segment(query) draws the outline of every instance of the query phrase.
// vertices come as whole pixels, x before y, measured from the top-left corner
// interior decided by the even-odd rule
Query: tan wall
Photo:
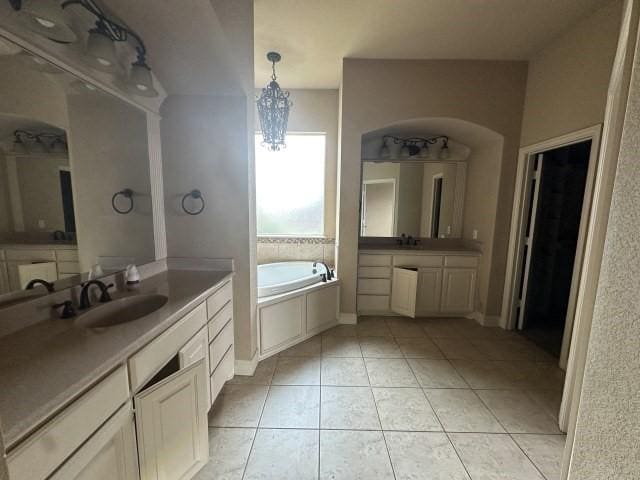
[[[521,144],[528,145],[603,122],[607,90],[617,42],[621,16],[622,0],[614,0],[572,28],[532,58],[530,62],[522,129]]]
[[[640,148],[640,67],[640,49],[636,48],[633,74],[631,82],[609,217],[586,362],[569,475],[569,480],[638,479],[640,472],[640,451],[638,447],[638,436],[640,432],[640,384],[638,376],[640,365],[638,342],[640,331],[638,293],[640,289],[640,237],[638,233],[640,210],[638,155]]]
[[[65,230],[64,216],[60,180],[60,167],[69,167],[68,159],[40,157],[21,157],[16,159],[16,164],[25,230],[26,232]],[[45,221],[45,228],[40,228],[38,224],[39,220]]]
[[[290,97],[293,103],[290,113],[288,131],[304,133],[326,133],[325,187],[324,236],[330,238],[335,238],[336,216],[337,155],[338,143],[338,90],[295,90],[290,90]],[[259,118],[255,112],[256,131],[259,131]],[[256,90],[258,96],[260,91]]]
[[[251,292],[256,289],[251,279],[251,245],[255,240],[250,229],[251,213],[249,150],[253,149],[253,134],[250,139],[246,132],[251,131],[252,119],[248,118],[247,99],[243,97],[172,95],[167,98],[162,109],[162,148],[168,255],[177,256],[220,258],[233,258],[235,263],[234,300],[236,359],[250,360],[258,347],[256,326],[252,319]],[[181,209],[180,200],[184,194],[196,188],[202,191],[207,206],[203,213],[197,216],[186,215]]]
[[[146,115],[137,109],[108,95],[89,94],[68,96],[69,122],[69,147],[77,231],[81,268],[87,271],[99,256],[135,257],[137,263],[145,263],[153,260],[155,256],[146,120]],[[112,209],[111,202],[112,194],[127,187],[134,191],[135,208],[129,215],[118,214]]]
[[[356,277],[359,213],[361,138],[363,134],[403,120],[427,117],[448,117],[464,120],[490,129],[504,137],[500,182],[497,196],[497,219],[493,232],[480,232],[480,241],[492,245],[491,262],[492,269],[504,270],[517,151],[519,144],[527,65],[523,62],[427,60],[426,61],[345,59],[343,65],[343,78],[341,92],[341,138],[339,172],[338,266],[342,281],[341,298],[341,312],[356,313]],[[490,286],[486,312],[496,316],[500,310],[503,281]]]
[[[6,159],[1,149],[0,150],[0,232],[5,232],[13,229],[13,225],[9,195],[9,188],[8,183]]]

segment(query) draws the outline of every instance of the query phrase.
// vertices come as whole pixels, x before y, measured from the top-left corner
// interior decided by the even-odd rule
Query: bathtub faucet
[[[314,268],[316,268],[318,264],[323,265],[325,269],[326,273],[326,280],[332,280],[334,277],[334,272],[323,262],[314,262],[313,265]]]

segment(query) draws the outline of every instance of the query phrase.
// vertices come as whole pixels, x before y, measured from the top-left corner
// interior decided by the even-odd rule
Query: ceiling
[[[285,88],[338,88],[340,81],[343,58],[413,59],[476,59],[525,60],[571,26],[607,2],[603,0],[309,0],[255,0],[254,10],[255,58],[256,86],[264,86],[272,72],[265,56],[267,51],[276,50],[284,56],[277,68],[279,81]]]

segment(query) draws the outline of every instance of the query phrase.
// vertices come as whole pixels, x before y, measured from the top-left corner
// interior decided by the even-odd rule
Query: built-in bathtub
[[[258,328],[259,358],[264,359],[294,345],[300,343],[314,335],[333,326],[338,323],[339,281],[335,279],[327,282],[322,282],[322,274],[326,274],[325,268],[321,263],[314,267],[313,262],[296,261],[258,265]]]

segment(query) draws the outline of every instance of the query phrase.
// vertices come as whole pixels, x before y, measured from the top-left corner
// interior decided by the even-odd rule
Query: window
[[[257,234],[262,235],[318,236],[324,235],[324,206],[325,154],[326,134],[287,134],[287,147],[277,152],[270,151],[261,145],[262,137],[257,133],[255,138],[256,164]]]

